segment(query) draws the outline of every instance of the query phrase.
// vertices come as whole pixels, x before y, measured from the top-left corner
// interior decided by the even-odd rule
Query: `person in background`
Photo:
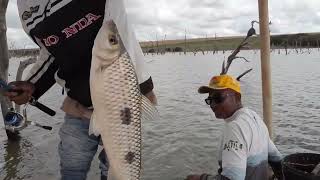
[[[216,118],[225,120],[219,151],[219,166],[218,175],[213,176],[209,174],[195,175],[190,175],[185,179],[190,180],[212,180],[216,179],[223,180],[269,180],[269,163],[278,179],[282,179],[281,166],[281,162],[282,156],[269,137],[268,129],[261,118],[252,110],[242,105],[241,100],[241,95],[240,84],[232,76],[224,74],[226,75],[215,76],[211,79],[208,86],[202,86],[198,89],[198,93],[210,95],[205,100],[206,104],[210,106],[216,117]]]
[[[103,22],[105,11],[105,6],[111,0],[97,0],[93,2],[85,0],[44,0],[40,1],[36,0],[18,0],[17,3],[20,18],[25,31],[40,48],[40,54],[36,63],[30,71],[26,81],[12,82],[10,84],[15,90],[23,90],[22,94],[11,92],[6,94],[11,100],[18,104],[25,104],[32,98],[38,99],[57,82],[60,85],[66,90],[67,96],[62,106],[62,110],[66,113],[64,120],[59,133],[61,141],[58,148],[60,158],[61,176],[63,180],[85,180],[93,158],[97,151],[98,146],[100,142],[100,138],[93,135],[88,135],[89,124],[92,111],[91,106],[92,106],[89,83],[92,49],[95,38]],[[154,103],[156,103],[156,97],[153,91],[153,84],[151,76],[146,72],[144,67],[140,67],[145,63],[139,62],[137,68],[141,72],[137,72],[140,85],[141,93],[148,97]],[[108,165],[106,154],[102,151],[99,156],[100,161],[101,179],[107,179]],[[136,54],[142,54],[141,47]],[[137,61],[143,61],[142,58]]]

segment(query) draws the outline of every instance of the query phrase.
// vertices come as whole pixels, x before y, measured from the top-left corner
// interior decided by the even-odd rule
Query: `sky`
[[[128,15],[132,24],[135,32],[139,41],[151,41],[167,39],[184,39],[186,31],[187,38],[199,38],[219,36],[234,36],[245,35],[251,26],[250,21],[259,19],[258,12],[258,0],[155,0],[124,0],[126,5]],[[320,32],[320,0],[269,0],[269,17],[272,23],[270,27],[271,34],[280,34],[310,32]],[[36,46],[24,32],[21,25],[16,4],[16,0],[9,0],[6,17],[7,23],[7,36],[9,48],[30,48]],[[257,32],[259,32],[259,27],[255,25]]]

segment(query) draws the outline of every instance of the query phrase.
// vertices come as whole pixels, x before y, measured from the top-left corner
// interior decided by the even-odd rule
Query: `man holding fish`
[[[109,164],[107,160],[111,161],[112,175],[118,179],[139,179],[141,171],[141,120],[143,113],[152,115],[152,105],[156,103],[156,98],[153,92],[153,83],[150,75],[145,71],[143,54],[128,21],[122,0],[102,0],[92,1],[58,0],[52,1],[46,0],[40,1],[32,0],[28,1],[18,0],[17,2],[20,16],[23,27],[26,32],[40,48],[40,54],[37,62],[30,71],[26,81],[14,82],[9,83],[13,89],[22,90],[21,94],[11,92],[5,93],[11,100],[18,104],[25,104],[33,97],[37,99],[53,86],[56,82],[63,87],[67,94],[61,109],[66,113],[64,122],[59,133],[61,141],[59,145],[59,151],[61,171],[61,180],[79,180],[86,179],[92,160],[102,139],[109,158],[105,158],[107,154],[103,151],[99,154],[101,174],[101,179],[107,179]],[[89,129],[90,119],[92,119],[92,131],[96,135],[89,135]],[[128,173],[119,175],[119,168]],[[122,133],[127,137],[124,137],[116,133]],[[94,110],[94,117],[90,118]]]

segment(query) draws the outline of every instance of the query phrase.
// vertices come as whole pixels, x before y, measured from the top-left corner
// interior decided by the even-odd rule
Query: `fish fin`
[[[91,116],[89,128],[89,135],[95,134],[93,135],[98,136],[100,135],[100,133],[97,126],[95,124],[96,118],[96,114],[94,112],[94,110]]]
[[[142,95],[142,119],[145,120],[158,119],[159,117],[159,113],[157,109],[153,103],[152,105],[152,103],[146,96]]]

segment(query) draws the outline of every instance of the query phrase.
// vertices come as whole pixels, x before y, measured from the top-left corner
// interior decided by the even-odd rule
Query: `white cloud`
[[[159,0],[155,1],[137,0],[125,0],[127,7],[128,14],[134,26],[138,39],[143,41],[148,40],[163,39],[166,34],[166,39],[179,39],[184,38],[186,29],[188,37],[201,37],[218,35],[218,36],[241,35],[245,35],[249,27],[252,20],[258,20],[258,0],[174,0]],[[269,12],[272,23],[270,28],[272,33],[282,34],[289,33],[316,32],[320,31],[320,0],[309,0],[305,1],[297,0],[269,0]],[[7,13],[8,39],[15,42],[20,45],[29,46],[32,44],[28,37],[24,34],[18,16],[16,4],[16,0],[10,0]]]
[[[32,41],[24,32],[21,28],[9,28],[7,29],[7,33],[8,45],[9,49],[29,48],[33,48],[37,46],[32,42]]]

